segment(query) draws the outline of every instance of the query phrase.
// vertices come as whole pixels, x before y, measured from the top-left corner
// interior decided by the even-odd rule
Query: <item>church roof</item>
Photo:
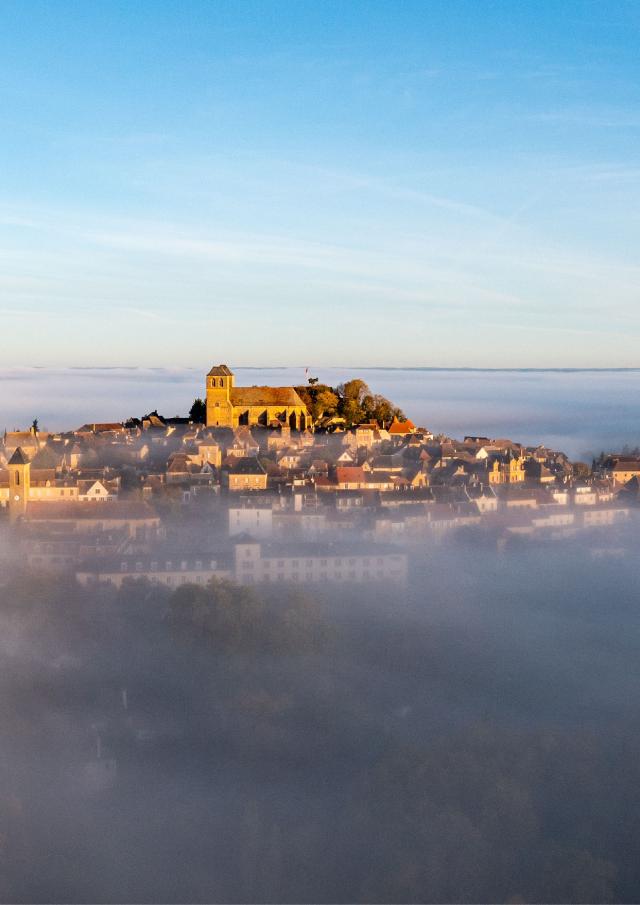
[[[52,451],[49,447],[41,447],[31,461],[32,469],[36,470],[41,469],[46,470],[55,469],[60,465],[61,456]]]
[[[220,377],[229,376],[233,376],[233,374],[226,364],[222,364],[220,365],[212,367],[207,376],[216,376]]]
[[[28,458],[23,451],[21,447],[17,447],[8,462],[8,465],[25,465],[29,463],[29,459]]]
[[[305,407],[301,398],[292,387],[281,387],[258,386],[254,387],[235,387],[230,390],[230,400],[233,405],[239,406],[243,405],[254,406],[273,406],[277,405]]]

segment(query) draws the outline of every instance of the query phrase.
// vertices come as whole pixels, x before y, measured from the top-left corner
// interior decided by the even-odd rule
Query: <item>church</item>
[[[233,373],[225,364],[212,367],[206,377],[206,424],[210,427],[236,427],[241,425],[270,427],[287,426],[294,430],[304,430],[312,427],[311,417],[305,404],[293,387],[272,387],[266,386],[236,387]]]

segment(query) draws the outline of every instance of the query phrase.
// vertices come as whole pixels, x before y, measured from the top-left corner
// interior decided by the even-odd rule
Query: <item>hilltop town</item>
[[[302,584],[388,582],[402,585],[407,581],[412,555],[460,536],[501,547],[525,538],[555,541],[591,532],[593,555],[617,555],[640,490],[640,457],[629,455],[605,455],[592,467],[570,461],[562,452],[505,439],[469,435],[458,441],[414,425],[402,412],[357,379],[336,390],[310,379],[307,387],[236,387],[232,370],[221,364],[206,374],[206,400],[197,400],[186,418],[164,418],[156,412],[120,423],[89,423],[69,432],[7,431],[0,446],[0,523],[16,558],[34,571],[74,573],[80,583],[108,582],[118,586],[128,579],[144,579],[173,588],[186,583],[206,584],[211,578],[227,578],[242,584],[281,582]]]

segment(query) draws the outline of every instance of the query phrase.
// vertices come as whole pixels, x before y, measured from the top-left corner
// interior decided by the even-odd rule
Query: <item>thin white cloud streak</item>
[[[610,111],[578,110],[565,109],[544,111],[522,115],[521,119],[530,122],[546,123],[551,124],[583,126],[597,128],[630,128],[635,129],[640,128],[640,115],[634,110]]]
[[[130,233],[119,227],[117,231],[105,233],[78,230],[74,238],[96,245],[127,252],[183,258],[216,264],[255,265],[273,268],[309,269],[322,273],[344,273],[362,277],[368,281],[375,275],[386,281],[384,285],[355,281],[343,284],[343,288],[413,301],[444,303],[438,296],[437,286],[455,287],[461,295],[470,294],[483,300],[501,304],[528,305],[529,301],[512,293],[494,290],[475,283],[459,269],[455,270],[435,266],[424,260],[418,265],[401,252],[381,249],[375,251],[292,241],[284,238],[262,237],[239,237],[234,240],[205,240],[166,230],[143,233],[139,228]],[[402,285],[409,280],[425,283],[428,288],[408,289]],[[445,304],[468,306],[469,302],[448,298]]]
[[[28,252],[23,248],[5,250],[0,287],[10,310],[17,310],[12,297],[52,302],[84,296],[88,306],[100,299],[113,302],[114,293],[123,296],[114,311],[157,320],[167,316],[144,307],[144,300],[157,290],[159,273],[165,273],[168,262],[188,261],[207,266],[197,272],[199,280],[220,280],[220,266],[231,266],[230,284],[236,287],[262,281],[264,269],[272,271],[272,292],[287,279],[295,286],[303,270],[308,287],[331,287],[352,296],[366,295],[433,310],[442,308],[466,310],[485,304],[504,310],[515,306],[536,315],[550,312],[550,305],[532,285],[524,294],[506,286],[528,273],[552,281],[562,278],[556,293],[573,282],[575,291],[562,302],[564,310],[595,312],[604,288],[619,304],[609,317],[630,323],[638,323],[637,307],[640,268],[620,262],[567,252],[537,244],[521,229],[508,242],[505,234],[488,234],[487,223],[472,226],[469,235],[478,239],[463,246],[433,234],[395,235],[386,247],[377,237],[362,238],[359,246],[304,241],[286,236],[234,234],[207,237],[205,230],[197,235],[179,225],[128,219],[97,222],[80,214],[62,210],[25,211],[13,210],[4,212],[3,223],[16,223],[49,235],[62,244],[63,252]],[[37,276],[13,272],[21,266],[37,267],[39,259],[44,272]],[[510,219],[487,216],[488,223],[510,230]],[[456,212],[482,218],[486,212],[464,206]],[[117,256],[106,265],[100,258],[101,249]],[[140,283],[139,270],[149,270],[149,280]],[[82,272],[82,285],[77,285],[79,265]],[[176,271],[173,293],[179,291]],[[171,282],[163,290],[171,296]],[[68,247],[80,245],[84,253]]]

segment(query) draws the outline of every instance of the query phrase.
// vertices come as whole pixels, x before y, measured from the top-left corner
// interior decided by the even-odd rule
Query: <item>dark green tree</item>
[[[189,413],[190,420],[195,423],[205,424],[206,418],[206,403],[199,397],[194,400]]]

